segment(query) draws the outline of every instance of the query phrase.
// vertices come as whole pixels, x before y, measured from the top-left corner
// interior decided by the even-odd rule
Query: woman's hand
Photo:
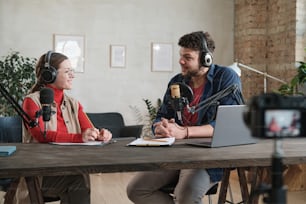
[[[109,142],[112,138],[112,133],[108,130],[103,128],[103,129],[100,130],[97,140],[100,140],[105,142]]]
[[[95,128],[89,128],[85,130],[82,134],[83,143],[84,142],[93,141],[97,139],[99,135],[99,130]]]

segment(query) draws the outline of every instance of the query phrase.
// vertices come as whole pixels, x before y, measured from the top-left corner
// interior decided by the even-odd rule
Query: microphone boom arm
[[[12,105],[14,109],[27,125],[32,128],[38,125],[38,123],[34,120],[32,120],[28,114],[22,109],[18,103],[8,92],[0,82],[0,91],[4,98]],[[36,116],[37,118],[39,115],[39,113],[37,113]]]
[[[187,107],[190,113],[194,114],[195,113],[203,109],[209,105],[214,104],[219,102],[217,101],[231,93],[237,89],[237,85],[236,84],[232,84],[232,85],[224,89],[208,98],[198,104],[198,105],[190,107]]]

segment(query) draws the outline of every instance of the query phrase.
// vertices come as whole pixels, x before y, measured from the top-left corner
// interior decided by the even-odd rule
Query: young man
[[[167,91],[164,97],[162,105],[158,112],[153,128],[154,135],[157,137],[173,137],[180,139],[202,137],[212,137],[214,128],[216,109],[218,105],[227,105],[242,104],[243,100],[241,92],[241,84],[239,76],[230,68],[220,66],[212,63],[212,54],[215,48],[215,44],[209,33],[200,31],[187,34],[181,37],[178,43],[180,47],[180,57],[181,73],[173,77],[169,82]],[[202,203],[202,198],[212,185],[216,182],[220,181],[223,173],[223,169],[185,169],[183,170],[165,171],[143,172],[139,173],[132,179],[127,188],[127,193],[130,200],[137,204],[153,204],[157,203],[162,204],[178,203],[179,204]],[[206,99],[233,85],[237,87],[234,91],[220,98],[216,101],[194,113],[190,112],[186,107],[181,111],[183,116],[178,116],[176,112],[171,105],[171,97],[169,97],[169,89],[171,85],[178,82],[190,86],[193,92],[193,99],[188,106],[194,106],[200,103]],[[174,198],[167,193],[163,192],[162,188],[173,184],[174,190]]]

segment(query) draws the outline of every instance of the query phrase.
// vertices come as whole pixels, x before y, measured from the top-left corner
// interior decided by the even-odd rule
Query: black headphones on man
[[[206,67],[210,67],[213,62],[213,57],[211,52],[209,51],[206,38],[205,34],[202,32],[201,31],[202,41],[202,50],[199,51],[201,52],[199,58],[200,56],[200,65]]]
[[[57,69],[50,65],[50,63],[51,57],[54,52],[52,51],[48,51],[45,55],[44,65],[42,70],[41,73],[41,79],[42,79],[44,83],[49,84],[53,83],[56,79],[57,73]]]

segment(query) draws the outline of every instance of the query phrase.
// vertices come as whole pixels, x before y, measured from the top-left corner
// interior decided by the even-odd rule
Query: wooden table
[[[121,172],[163,170],[169,170],[207,168],[224,168],[251,167],[270,166],[272,153],[274,149],[274,140],[259,140],[256,144],[235,146],[218,148],[205,148],[190,146],[181,141],[170,147],[127,147],[126,144],[132,139],[126,139],[102,146],[64,146],[45,144],[9,144],[16,145],[17,150],[12,156],[6,157],[0,157],[0,177],[19,177],[23,176],[29,178],[37,176],[56,175],[65,175],[99,173]],[[283,140],[283,149],[284,153],[283,164],[299,164],[306,163],[306,138],[300,139],[294,138]]]

